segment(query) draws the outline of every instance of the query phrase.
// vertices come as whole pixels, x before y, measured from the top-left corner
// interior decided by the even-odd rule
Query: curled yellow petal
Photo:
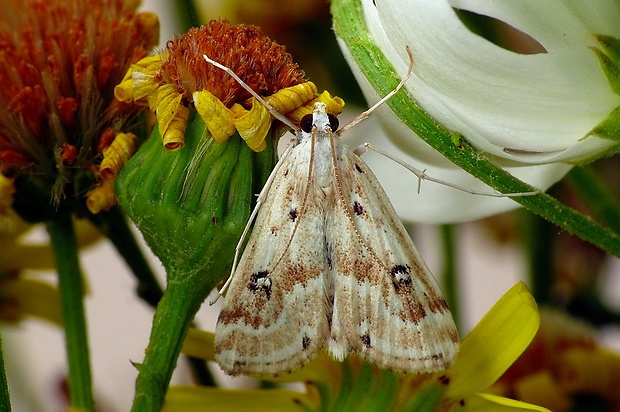
[[[215,96],[206,90],[193,92],[193,99],[196,110],[204,122],[211,135],[217,142],[222,143],[237,131],[234,124],[234,113],[229,109]]]
[[[287,117],[298,124],[306,114],[312,113],[315,102],[322,102],[326,104],[326,111],[331,114],[336,115],[341,113],[345,103],[340,97],[332,97],[328,91],[325,91],[317,97],[307,102],[303,105],[292,111],[287,113]]]
[[[537,332],[540,322],[540,317],[536,303],[524,283],[520,282],[501,297],[498,301],[462,342],[460,350],[453,366],[446,374],[449,383],[446,397],[459,397],[465,394],[479,392],[487,388],[501,376],[505,371],[520,355],[527,347]]]
[[[171,84],[167,84],[159,87],[157,91],[157,99],[155,106],[160,134],[165,148],[171,151],[181,149],[184,145],[184,136],[190,109],[182,105],[182,95],[177,90],[176,86]]]
[[[294,86],[282,89],[272,95],[265,98],[268,104],[272,106],[278,113],[286,114],[302,106],[307,102],[315,98],[317,91],[316,86],[311,82],[306,82]]]
[[[88,209],[91,213],[96,214],[103,210],[108,210],[117,203],[114,187],[114,180],[103,180],[93,189],[87,193],[86,200],[86,204]]]
[[[118,133],[112,143],[112,144],[103,151],[103,159],[99,169],[99,173],[102,179],[107,180],[114,180],[120,170],[135,151],[137,144],[137,136],[131,133]]]
[[[268,109],[262,104],[252,98],[252,105],[251,109],[240,116],[235,118],[234,122],[235,126],[238,131],[240,136],[244,139],[247,145],[255,152],[260,152],[266,148],[265,138],[271,125],[271,116]]]
[[[160,32],[160,26],[158,17],[155,13],[149,12],[142,12],[137,15],[138,23],[141,27],[143,32],[149,34],[149,36],[146,40],[146,47],[151,48],[157,46],[159,42]]]
[[[128,103],[133,101],[138,104],[146,104],[146,97],[153,93],[159,85],[154,76],[161,65],[162,54],[158,54],[151,56],[147,56],[131,66],[125,75],[120,84],[115,87],[114,91],[115,99]]]

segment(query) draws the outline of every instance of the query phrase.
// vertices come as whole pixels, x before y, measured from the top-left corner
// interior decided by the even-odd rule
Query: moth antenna
[[[406,46],[406,50],[409,57],[410,61],[407,73],[401,80],[399,84],[395,88],[367,110],[363,112],[347,124],[340,129],[337,133],[338,135],[342,135],[345,131],[353,127],[367,118],[373,112],[397,93],[398,93],[411,76],[414,64],[414,59],[413,54],[409,46]]]
[[[231,76],[234,79],[259,102],[268,109],[268,110],[273,117],[285,124],[294,130],[298,130],[299,128],[285,116],[279,112],[257,93],[246,83],[232,70],[228,67],[221,64],[209,58],[207,55],[203,54],[204,59],[209,63],[221,69]]]

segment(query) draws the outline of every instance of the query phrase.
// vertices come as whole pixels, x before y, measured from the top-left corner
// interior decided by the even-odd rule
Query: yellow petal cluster
[[[190,111],[184,101],[184,97],[175,84],[161,83],[157,74],[163,62],[167,57],[165,53],[157,56],[150,56],[133,65],[123,80],[115,89],[115,95],[118,100],[128,103],[133,102],[139,105],[146,105],[156,114],[160,133],[164,146],[169,150],[180,150],[184,145],[184,135]],[[253,98],[244,105],[237,103],[229,108],[211,92],[206,89],[193,92],[192,97],[197,113],[205,123],[212,137],[218,142],[223,142],[237,132],[253,151],[260,152],[266,148],[265,140],[273,119],[266,107]],[[337,97],[333,97],[326,91],[318,95],[316,86],[310,81],[290,87],[284,88],[264,98],[270,106],[296,123],[306,114],[311,113],[315,102],[321,101],[326,104],[328,112],[337,115],[342,111],[345,102]]]

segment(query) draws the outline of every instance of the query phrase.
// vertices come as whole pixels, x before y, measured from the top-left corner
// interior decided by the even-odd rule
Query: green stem
[[[60,214],[56,219],[48,221],[47,228],[50,235],[52,247],[55,257],[58,274],[58,284],[61,301],[61,306],[65,331],[69,371],[69,387],[71,406],[76,409],[87,411],[94,411],[94,403],[92,394],[89,350],[83,301],[84,296],[82,275],[79,265],[77,242],[71,216],[67,214]]]
[[[9,392],[7,376],[6,376],[4,360],[1,336],[0,337],[0,412],[11,412],[11,407],[10,396]]]
[[[454,134],[444,128],[423,111],[405,91],[401,91],[391,99],[387,103],[394,113],[423,140],[448,159],[461,168],[501,193],[516,193],[530,192],[535,189],[511,175],[485,158],[463,138],[457,145]],[[385,95],[394,89],[398,83],[399,79],[392,65],[369,35],[365,22],[361,3],[357,0],[333,0],[331,6],[335,30],[338,36],[342,39],[364,75],[379,95]],[[586,217],[544,193],[531,196],[514,197],[514,201],[571,233],[576,235],[613,255],[620,257],[620,235]]]
[[[616,232],[620,233],[620,205],[591,167],[583,166],[577,166],[572,169],[567,176],[570,184],[594,215]]]
[[[443,278],[444,293],[452,314],[452,316],[457,327],[460,326],[460,318],[459,313],[460,305],[458,293],[459,289],[458,284],[458,277],[456,260],[456,246],[455,233],[456,225],[441,225],[440,228],[442,241],[443,257]]]
[[[137,295],[153,307],[157,306],[163,295],[163,291],[154,273],[128,224],[127,219],[119,207],[115,207],[106,212],[102,212],[96,215],[90,215],[89,219],[105,234],[125,261],[138,281],[137,290]],[[203,359],[193,358],[188,359],[196,381],[205,386],[215,386],[215,382]]]
[[[119,207],[114,207],[108,211],[100,213],[96,215],[90,215],[89,218],[110,240],[118,252],[123,258],[138,281],[137,290],[137,295],[155,308],[163,295],[163,290],[142,251],[132,231],[131,231],[126,218]]]
[[[161,410],[167,389],[191,321],[204,299],[204,295],[195,293],[193,282],[189,281],[192,276],[180,274],[168,273],[170,279],[179,279],[179,282],[170,282],[166,291],[157,307],[154,318],[149,343],[143,363],[135,365],[139,372],[136,382],[136,391],[132,411],[137,412],[157,412]]]
[[[529,285],[532,287],[532,294],[538,304],[550,303],[552,296],[552,290],[554,283],[554,263],[553,254],[555,243],[555,229],[553,225],[538,216],[527,213],[521,213],[519,217],[521,237],[523,241],[529,270],[528,271],[530,279]]]
[[[176,6],[176,10],[178,14],[178,21],[181,27],[181,32],[183,33],[187,31],[193,27],[198,27],[202,24],[194,1],[190,0],[175,0],[174,3]]]

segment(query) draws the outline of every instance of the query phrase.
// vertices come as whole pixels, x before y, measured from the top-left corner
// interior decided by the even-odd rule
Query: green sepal
[[[596,40],[599,42],[600,48],[592,47],[591,49],[595,52],[601,68],[609,84],[611,89],[615,94],[620,95],[620,40],[614,37],[603,35],[595,35]],[[616,107],[603,121],[598,124],[582,138],[582,140],[592,135],[611,140],[620,140],[620,107]],[[613,152],[618,151],[615,147]]]
[[[166,151],[162,146],[157,127],[124,168],[117,180],[117,192],[119,203],[140,230],[149,246],[162,262],[169,274],[194,274],[201,273],[214,279],[207,279],[211,287],[228,274],[235,247],[246,224],[255,200],[255,194],[259,192],[276,161],[272,144],[265,151],[258,153],[252,152],[237,134],[223,143],[217,143],[210,136],[201,118],[194,115],[189,119],[184,149],[174,152]]]

